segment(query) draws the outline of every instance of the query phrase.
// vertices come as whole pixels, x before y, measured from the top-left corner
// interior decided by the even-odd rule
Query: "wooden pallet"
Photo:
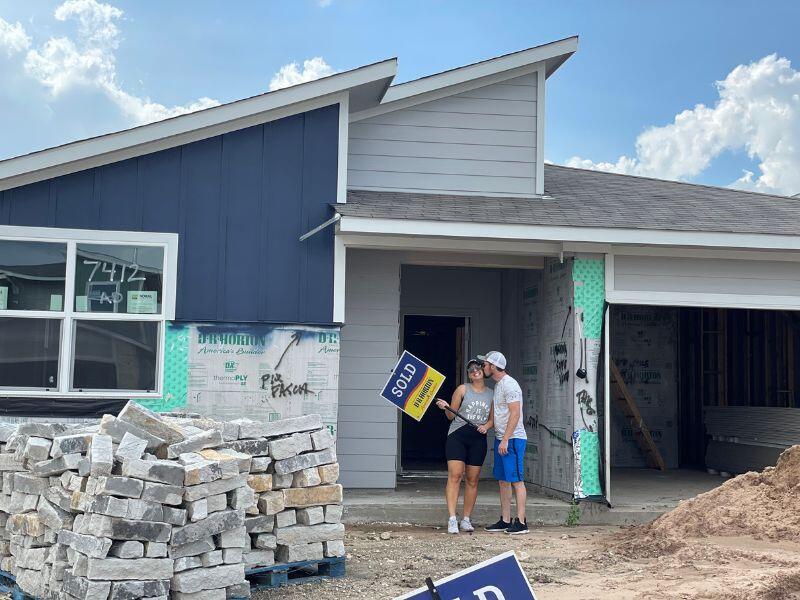
[[[261,589],[276,588],[281,586],[308,583],[324,579],[345,577],[345,557],[333,557],[312,561],[306,561],[284,564],[278,564],[267,567],[258,567],[246,570],[246,575],[251,584],[251,589],[255,591]]]
[[[644,454],[649,466],[656,468],[662,471],[666,471],[666,467],[660,452],[653,440],[649,429],[645,423],[636,403],[626,385],[614,361],[610,361],[611,380],[610,382],[617,392],[613,397],[619,402],[624,415],[632,426],[636,442]]]

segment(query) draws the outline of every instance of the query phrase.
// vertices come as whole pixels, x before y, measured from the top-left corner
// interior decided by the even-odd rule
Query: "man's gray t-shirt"
[[[520,409],[520,413],[519,420],[513,432],[510,436],[511,439],[527,439],[522,411],[522,391],[516,380],[509,375],[506,374],[503,378],[496,382],[493,397],[495,434],[497,439],[502,439],[505,433],[509,418],[509,412],[508,405],[515,402],[519,403]]]

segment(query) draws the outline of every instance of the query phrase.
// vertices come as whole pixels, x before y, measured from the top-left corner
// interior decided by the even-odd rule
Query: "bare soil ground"
[[[515,550],[539,600],[677,599],[740,600],[800,600],[800,543],[737,537],[684,539],[678,548],[652,552],[642,557],[630,556],[626,532],[616,528],[581,527],[573,528],[540,528],[525,536],[484,533],[449,535],[443,531],[429,528],[376,526],[349,527],[346,542],[348,550],[347,577],[254,593],[255,600],[291,599],[336,600],[390,599],[424,585],[425,576],[439,578],[511,549]],[[382,539],[381,534],[387,531],[390,539]],[[617,550],[621,544],[626,547],[621,554]]]
[[[800,600],[800,445],[785,450],[775,466],[758,473],[745,473],[704,494],[681,502],[675,509],[644,526],[622,530],[611,528],[541,528],[519,537],[482,532],[453,535],[431,528],[405,528],[351,527],[347,533],[348,574],[346,578],[256,594],[257,600],[288,598],[323,600],[390,599],[421,586],[427,576],[437,579],[511,549],[515,550],[539,600],[608,600],[613,599]]]

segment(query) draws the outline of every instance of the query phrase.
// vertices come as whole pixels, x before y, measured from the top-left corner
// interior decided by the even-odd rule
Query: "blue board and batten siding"
[[[0,225],[179,233],[179,260],[176,317],[180,321],[307,323],[326,324],[332,322],[333,284],[333,231],[331,227],[300,243],[299,236],[332,216],[330,204],[336,201],[338,146],[338,104],[147,155],[0,192]]]

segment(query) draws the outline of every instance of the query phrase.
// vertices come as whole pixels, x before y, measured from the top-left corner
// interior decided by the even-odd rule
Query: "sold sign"
[[[382,391],[380,395],[385,399],[416,420],[420,422],[428,407],[435,397],[445,379],[443,375],[407,351],[404,351]]]
[[[436,591],[434,595],[428,588],[421,588],[396,598],[394,600],[433,600],[437,595],[440,600],[536,600],[536,597],[513,551],[510,551],[458,572],[433,583]]]

